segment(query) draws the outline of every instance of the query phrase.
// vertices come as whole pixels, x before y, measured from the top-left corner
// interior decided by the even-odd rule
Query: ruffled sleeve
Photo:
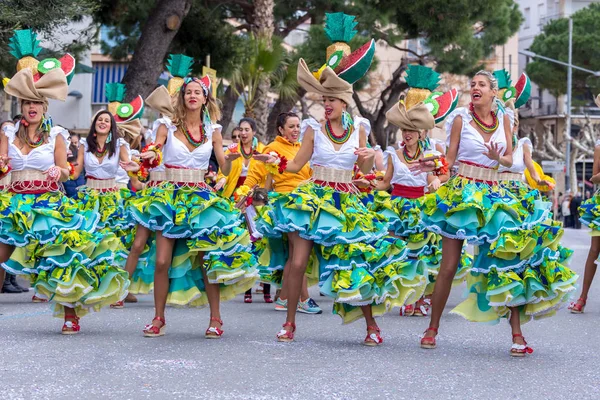
[[[220,131],[222,130],[222,126],[219,124],[211,124],[207,130],[206,131],[207,139],[212,139],[212,137],[213,133],[217,130]]]
[[[309,127],[313,129],[313,131],[320,131],[321,129],[321,124],[313,118],[304,119],[301,123],[299,140],[302,141],[305,133],[306,131]]]
[[[164,116],[154,121],[152,128],[151,141],[154,142],[156,141],[157,133],[160,126],[162,125],[166,126],[166,127],[168,131],[168,136],[170,136],[175,132],[177,128],[173,123],[170,118]]]
[[[458,116],[462,117],[463,125],[471,122],[472,118],[468,111],[465,107],[461,107],[454,110],[446,119],[444,124],[444,128],[446,132],[446,147],[449,147],[452,128],[454,121]]]
[[[131,154],[131,149],[129,143],[123,138],[119,138],[118,141],[117,146],[119,149],[123,146],[125,146],[127,150],[128,154]]]
[[[52,127],[49,133],[49,137],[51,140],[55,140],[58,135],[61,135],[65,141],[66,142],[69,138],[69,131],[59,126],[54,126],[56,127]]]
[[[367,138],[370,134],[371,130],[371,125],[369,120],[365,118],[359,116],[355,116],[354,119],[354,129],[359,130],[361,126],[364,128]]]
[[[530,139],[526,137],[522,138],[521,138],[518,143],[519,145],[524,147],[527,146],[531,152],[533,151],[533,147],[532,143]]]
[[[80,140],[80,148],[81,146],[84,150],[84,152],[87,152],[88,150],[88,144],[86,139],[82,140]]]
[[[504,110],[505,114],[509,117],[511,130],[514,126],[515,122],[515,111],[507,107]]]
[[[14,125],[16,126],[7,126],[3,128],[4,135],[7,137],[9,144],[13,143],[16,136],[16,133],[18,129],[19,124]]]
[[[383,153],[383,159],[384,169],[387,170],[389,161],[389,159],[394,157],[396,153],[396,149],[392,146],[390,146],[386,148],[386,149]]]

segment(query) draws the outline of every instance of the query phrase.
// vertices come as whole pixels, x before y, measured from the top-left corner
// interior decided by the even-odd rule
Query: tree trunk
[[[239,96],[235,92],[231,83],[226,90],[223,96],[222,101],[222,117],[220,123],[223,127],[222,130],[223,134],[229,134],[229,125],[232,123],[233,115]]]
[[[130,101],[139,94],[145,99],[155,88],[159,77],[164,68],[163,62],[173,39],[181,26],[181,22],[189,12],[192,4],[192,0],[159,0],[150,15],[143,29],[132,58],[122,82],[127,86],[126,101]]]
[[[272,48],[272,37],[274,30],[274,0],[256,0],[254,3],[254,22],[253,29],[254,33],[258,39],[265,42],[270,51]],[[257,101],[255,102],[254,113],[257,125],[257,136],[265,142],[270,133],[267,128],[269,115],[268,102],[268,94],[270,90],[271,84],[269,76],[265,76],[260,80],[256,96]]]
[[[289,112],[292,110],[298,101],[297,99],[283,99],[279,98],[276,102],[274,106],[270,111],[268,115],[267,129],[266,132],[267,133],[265,137],[266,143],[270,143],[278,134],[276,125],[277,121],[277,118],[280,113]],[[298,98],[302,98],[306,93],[306,92],[303,88],[299,87],[297,91]]]

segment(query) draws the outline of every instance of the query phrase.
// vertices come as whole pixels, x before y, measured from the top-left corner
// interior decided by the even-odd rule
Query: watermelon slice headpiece
[[[53,58],[47,58],[40,61],[36,59],[42,49],[39,45],[39,41],[37,38],[37,34],[29,29],[25,30],[16,30],[14,34],[9,41],[10,54],[18,60],[16,68],[18,72],[26,68],[32,71],[34,82],[36,82],[45,74],[54,69],[62,69],[65,74],[68,83],[70,83],[74,75],[76,60],[68,53],[59,59]]]
[[[512,87],[512,81],[509,72],[503,69],[494,71],[494,75],[498,82],[498,89],[499,87],[498,95],[499,99],[504,103],[512,99],[514,100],[514,107],[518,109],[528,101],[531,93],[531,84],[529,78],[525,73],[521,74],[516,84]]]
[[[109,102],[108,109],[114,117],[117,124],[124,123],[141,118],[144,108],[144,102],[142,97],[138,95],[131,103],[124,103],[126,91],[125,85],[120,83],[107,83],[105,86],[105,94]]]
[[[327,13],[325,31],[326,35],[333,44],[327,47],[327,62],[318,71],[314,73],[316,79],[320,79],[323,70],[327,67],[331,68],[340,78],[351,84],[353,84],[365,75],[370,67],[375,53],[375,40],[371,40],[353,52],[348,44],[357,33],[355,29],[357,23],[354,16],[348,15],[340,12],[338,13]]]

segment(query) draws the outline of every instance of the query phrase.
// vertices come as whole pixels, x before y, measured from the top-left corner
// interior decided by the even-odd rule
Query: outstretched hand
[[[124,170],[128,172],[135,172],[139,171],[140,167],[141,166],[137,163],[133,161],[130,161],[126,162],[121,162],[119,163],[120,167]]]
[[[269,154],[266,154],[258,153],[251,156],[256,160],[262,162],[266,164],[273,164],[277,162],[277,158]]]
[[[242,156],[241,155],[241,154],[237,152],[235,153],[231,153],[225,154],[225,160],[228,161],[232,161]]]
[[[486,146],[487,151],[483,153],[485,156],[492,160],[497,161],[499,162],[501,149],[500,148],[500,144],[496,142],[493,142],[489,143],[485,143],[485,148]]]

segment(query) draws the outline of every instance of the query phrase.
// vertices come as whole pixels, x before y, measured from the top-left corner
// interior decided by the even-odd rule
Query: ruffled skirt
[[[330,187],[310,182],[299,187],[290,193],[274,197],[269,205],[258,207],[257,228],[265,237],[279,239],[289,232],[297,232],[301,238],[314,242],[314,256],[318,265],[321,292],[334,298],[334,313],[340,315],[346,324],[362,317],[362,311],[359,306],[372,305],[373,315],[382,315],[392,307],[413,303],[423,295],[427,281],[426,266],[418,260],[409,260],[407,247],[405,242],[388,234],[388,225],[383,216],[368,209],[356,194],[338,191]]]
[[[219,197],[208,186],[181,186],[168,182],[162,182],[156,186],[146,188],[129,202],[129,212],[138,223],[153,231],[160,231],[164,237],[176,239],[173,258],[169,273],[170,285],[167,304],[182,306],[203,306],[208,303],[205,291],[205,284],[201,267],[205,269],[210,284],[220,284],[222,301],[228,300],[251,288],[258,276],[255,265],[256,261],[252,253],[249,238],[242,215],[229,200]]]
[[[579,210],[580,221],[591,229],[590,235],[595,236],[600,235],[600,191],[597,191],[591,198],[583,202],[580,207]]]
[[[567,302],[575,287],[578,276],[565,265],[572,252],[559,245],[563,232],[561,225],[551,219],[551,203],[543,201],[538,191],[529,189],[524,183],[517,181],[494,186],[470,181],[464,178],[454,177],[448,182],[448,187],[435,198],[431,194],[425,201],[425,220],[440,213],[432,209],[434,202],[439,200],[442,207],[447,207],[446,216],[453,219],[451,224],[432,224],[434,230],[443,228],[442,233],[459,233],[450,237],[466,238],[477,244],[473,265],[467,277],[467,298],[452,311],[471,321],[493,323],[510,315],[510,308],[518,307],[523,323],[532,319],[553,315],[556,309]],[[459,222],[469,220],[469,215],[477,217],[477,225]]]
[[[129,282],[126,272],[115,266],[115,249],[119,249],[120,241],[112,232],[101,232],[96,229],[100,216],[92,210],[82,211],[75,202],[59,192],[50,192],[39,194],[16,194],[4,192],[0,194],[2,228],[0,232],[0,242],[16,247],[11,257],[2,267],[15,274],[28,274],[38,295],[45,297],[55,304],[55,315],[60,317],[64,315],[64,306],[75,309],[79,317],[90,311],[96,311],[105,306],[121,300],[126,296]]]

